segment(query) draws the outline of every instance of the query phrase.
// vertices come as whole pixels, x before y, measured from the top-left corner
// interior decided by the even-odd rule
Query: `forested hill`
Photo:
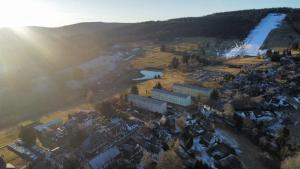
[[[171,40],[178,37],[197,37],[195,36],[212,37],[226,39],[242,39],[246,37],[249,32],[258,24],[263,17],[272,12],[289,13],[290,24],[299,30],[299,20],[296,18],[300,16],[300,11],[295,9],[285,8],[271,9],[249,10],[229,12],[219,13],[201,17],[195,17],[174,19],[165,21],[153,21],[138,23],[105,23],[101,22],[87,23],[82,23],[55,28],[32,27],[28,27],[23,31],[17,31],[4,28],[0,29],[0,39],[2,64],[17,64],[13,62],[18,62],[18,65],[25,66],[29,63],[34,65],[37,63],[41,65],[51,63],[51,67],[58,68],[64,67],[72,64],[76,64],[100,54],[104,51],[109,50],[113,44],[124,42],[147,40],[152,41]],[[47,58],[46,61],[40,58]]]

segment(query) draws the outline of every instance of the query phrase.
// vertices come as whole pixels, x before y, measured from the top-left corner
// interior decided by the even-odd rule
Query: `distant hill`
[[[41,67],[44,69],[59,69],[70,65],[79,63],[96,56],[110,49],[113,44],[124,42],[134,42],[143,40],[147,40],[157,42],[173,39],[177,37],[195,37],[199,36],[206,37],[212,37],[226,39],[242,39],[246,37],[249,32],[258,24],[260,20],[270,12],[278,12],[287,13],[295,19],[290,19],[290,24],[294,25],[296,30],[300,20],[296,20],[300,13],[299,10],[287,8],[275,8],[271,9],[249,10],[219,13],[201,17],[195,17],[174,19],[165,21],[153,21],[138,23],[109,23],[97,22],[81,23],[55,28],[33,27],[26,27],[26,31],[16,31],[6,28],[0,29],[0,42],[1,46],[0,55],[2,64],[7,64],[18,65],[22,68],[28,68]]]

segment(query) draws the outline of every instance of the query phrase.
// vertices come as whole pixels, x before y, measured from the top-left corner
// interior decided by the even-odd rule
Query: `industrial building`
[[[215,89],[211,89],[198,86],[187,84],[178,84],[178,83],[173,85],[172,89],[174,92],[188,95],[195,97],[201,96],[208,97],[210,98],[214,90]]]
[[[167,110],[167,103],[162,101],[149,98],[137,95],[129,95],[128,98],[128,102],[132,103],[133,105],[146,110],[150,111],[164,114]]]
[[[153,89],[151,95],[151,97],[155,99],[164,101],[175,104],[182,106],[189,106],[193,103],[192,102],[191,96],[184,94],[171,92],[169,91],[157,89]]]

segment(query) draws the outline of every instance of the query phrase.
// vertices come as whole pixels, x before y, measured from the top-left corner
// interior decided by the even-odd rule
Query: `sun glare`
[[[32,0],[0,0],[0,27],[17,27],[33,25],[48,25],[55,20],[58,16],[55,11],[50,5],[45,2],[38,1]]]

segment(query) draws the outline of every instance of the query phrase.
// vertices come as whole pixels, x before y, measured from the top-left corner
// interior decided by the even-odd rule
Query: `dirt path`
[[[222,123],[218,123],[217,122],[216,127],[221,129],[224,132],[233,138],[238,142],[241,152],[239,156],[242,161],[243,161],[247,168],[248,169],[270,169],[263,163],[261,155],[263,152],[260,148],[253,144],[249,139],[242,135],[238,133],[232,128],[227,126]],[[280,166],[280,162],[278,159],[278,166]],[[271,168],[274,169],[276,168]]]

